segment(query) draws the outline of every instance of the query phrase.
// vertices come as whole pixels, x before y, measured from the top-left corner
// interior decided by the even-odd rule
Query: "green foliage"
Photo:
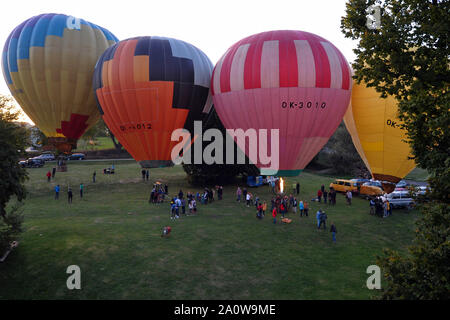
[[[109,135],[109,130],[103,120],[104,119],[99,119],[95,125],[93,126],[83,134],[82,139],[87,140],[92,140],[98,137],[105,137]]]
[[[449,298],[448,272],[449,258],[448,244],[449,228],[448,205],[450,201],[450,116],[449,81],[450,77],[449,64],[450,51],[448,45],[450,1],[401,0],[350,0],[347,5],[346,16],[342,18],[341,28],[345,36],[359,41],[358,47],[354,51],[358,57],[353,65],[356,80],[365,82],[379,91],[381,96],[392,95],[399,101],[399,118],[403,121],[416,163],[430,173],[429,181],[432,192],[428,196],[431,202],[421,207],[422,216],[417,224],[416,241],[410,249],[411,257],[401,257],[395,253],[387,251],[385,257],[380,259],[380,265],[387,276],[388,285],[384,292],[383,298],[430,299]],[[381,28],[377,29],[366,28],[366,8],[375,4],[381,7]]]
[[[8,214],[6,207],[11,197],[15,196],[19,202],[26,196],[25,188],[23,184],[27,176],[26,171],[18,165],[20,155],[24,152],[27,141],[27,131],[12,121],[18,120],[19,113],[13,109],[10,98],[0,95],[0,190],[0,249],[8,246],[10,237],[16,234],[20,231],[20,220],[15,206]]]
[[[382,268],[385,277],[389,285],[383,290],[381,298],[388,299],[441,299],[446,300],[450,299],[450,265],[449,261],[450,253],[450,241],[448,237],[450,230],[450,220],[449,207],[445,204],[427,204],[422,210],[423,218],[418,220],[417,224],[415,245],[409,248],[410,253],[410,257],[403,257],[397,252],[390,250],[385,250],[383,256],[379,257],[377,262]]]
[[[322,167],[329,168],[328,173],[340,175],[348,175],[358,177],[370,177],[370,174],[358,153],[346,128],[344,123],[342,122],[326,144],[308,167],[320,165]]]
[[[4,216],[0,218],[0,256],[9,248],[9,244],[18,236],[21,231],[22,233],[22,228],[23,216],[21,208],[23,204],[19,202],[19,203],[15,204],[11,209],[6,212]]]

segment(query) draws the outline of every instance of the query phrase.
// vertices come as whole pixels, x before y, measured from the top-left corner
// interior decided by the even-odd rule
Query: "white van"
[[[404,207],[411,208],[414,204],[414,199],[413,199],[408,191],[395,191],[387,195],[387,199],[392,207],[393,208],[397,208]]]

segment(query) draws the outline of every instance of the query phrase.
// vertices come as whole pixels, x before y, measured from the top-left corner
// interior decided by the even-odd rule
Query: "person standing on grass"
[[[141,171],[141,175],[144,182],[145,181],[145,177],[146,173],[145,169],[142,169]]]
[[[172,198],[172,201],[170,203],[171,213],[171,217],[170,215],[171,220],[175,219],[175,215],[176,205],[174,200]]]
[[[275,207],[272,211],[273,221],[274,224],[276,224],[277,211]]]
[[[188,202],[189,214],[192,214],[193,210],[193,201],[191,198]]]
[[[237,202],[240,202],[241,200],[241,196],[242,192],[239,186],[238,187],[236,193],[237,198]]]
[[[68,191],[68,203],[70,204],[72,203],[73,195],[72,190],[69,186]]]
[[[352,193],[349,189],[347,192],[347,201],[349,205],[351,205],[352,199]]]
[[[370,208],[370,215],[374,215],[376,211],[375,210],[375,201],[371,198],[369,202]]]
[[[325,189],[323,192],[324,203],[327,204],[327,201],[328,193]]]
[[[320,229],[321,221],[322,210],[320,209],[319,209],[316,214],[317,224],[318,229]]]
[[[80,185],[80,198],[83,198],[83,194],[84,186],[82,182]]]
[[[223,187],[221,186],[219,186],[218,189],[218,199],[221,200],[222,200],[223,191]]]
[[[93,183],[97,182],[96,181],[96,171],[94,171],[92,177]]]
[[[56,173],[56,169],[54,166],[52,169],[52,178],[54,178]]]
[[[50,182],[51,178],[51,173],[49,170],[46,175],[47,177],[47,181]]]
[[[242,192],[243,196],[243,199],[246,200],[247,198],[247,189],[245,188],[244,187]]]
[[[320,203],[321,201],[322,193],[323,192],[319,189],[317,193],[318,202]]]
[[[180,216],[180,213],[179,212],[182,205],[181,202],[181,200],[177,197],[175,201],[175,206],[176,204],[175,210],[176,218],[177,220]]]
[[[258,207],[259,203],[259,198],[256,194],[255,196],[255,202],[254,200],[255,207]]]
[[[326,229],[326,224],[327,216],[325,211],[323,211],[320,217],[320,221],[319,230],[321,225],[325,226],[323,228],[325,231]]]
[[[186,203],[184,197],[182,200],[181,198],[182,213],[184,216],[186,213]]]
[[[299,203],[300,217],[302,217],[304,213],[304,203],[301,199]]]
[[[297,199],[295,198],[294,197],[292,205],[293,213],[296,214],[297,210]]]
[[[265,213],[267,209],[267,204],[265,200],[262,205],[262,213],[264,217],[265,215]]]
[[[57,185],[55,187],[55,200],[58,200],[59,198],[60,187],[61,186]]]
[[[304,213],[306,217],[308,217],[308,213],[309,207],[308,208],[308,203],[305,199],[304,204]]]
[[[280,212],[282,216],[282,218],[284,218],[285,212],[285,206],[283,202],[280,204]]]
[[[258,219],[262,219],[262,204],[260,204],[262,203],[258,204],[256,208],[257,210],[257,215],[256,215]]]
[[[332,237],[333,243],[337,244],[336,243],[336,236],[337,230],[335,225],[333,221],[330,228],[330,232],[332,233]]]
[[[300,192],[300,186],[299,182],[297,182],[296,187],[296,192],[298,196]]]
[[[250,193],[246,193],[246,203],[248,208],[250,204],[250,200],[251,198]]]
[[[146,180],[149,181],[149,170],[146,170]]]

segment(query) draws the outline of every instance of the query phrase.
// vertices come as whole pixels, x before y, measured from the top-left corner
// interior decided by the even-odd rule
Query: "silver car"
[[[393,208],[398,208],[402,207],[411,208],[414,206],[414,199],[413,199],[408,191],[395,191],[387,195],[387,199],[392,207]]]

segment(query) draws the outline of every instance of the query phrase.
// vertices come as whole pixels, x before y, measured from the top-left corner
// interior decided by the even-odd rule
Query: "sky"
[[[3,11],[0,21],[0,45],[2,49],[9,34],[19,24],[30,17],[44,13],[60,13],[77,17],[99,25],[109,30],[120,40],[138,36],[161,36],[174,38],[191,43],[203,51],[215,64],[230,46],[245,37],[265,31],[276,30],[299,30],[314,33],[332,42],[351,63],[356,58],[352,50],[356,47],[356,42],[345,38],[340,29],[340,20],[345,14],[345,0],[176,0],[160,1],[148,0],[143,1],[135,0],[118,1],[114,0],[79,0],[75,1],[61,0],[13,0],[2,4]],[[0,77],[0,94],[10,94],[4,78]],[[30,120],[25,116],[24,121]]]

